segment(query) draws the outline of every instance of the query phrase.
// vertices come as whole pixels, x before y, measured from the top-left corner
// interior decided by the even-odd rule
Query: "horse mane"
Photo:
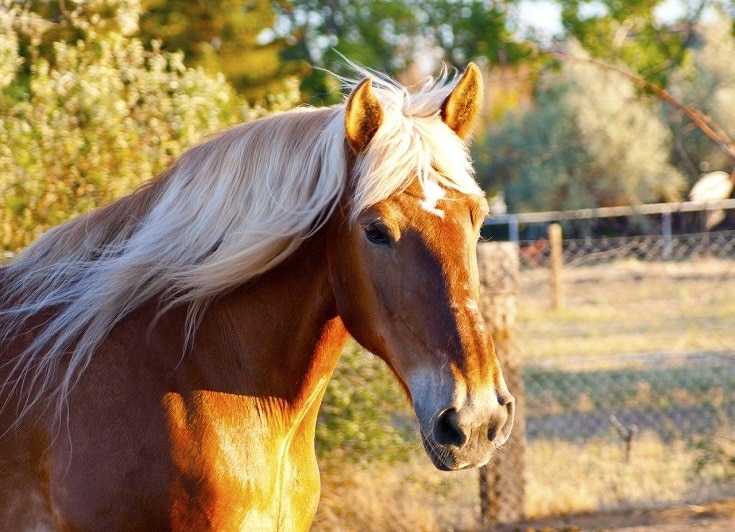
[[[174,306],[187,305],[186,341],[190,341],[203,312],[212,299],[279,265],[328,220],[349,190],[346,216],[352,224],[362,210],[407,187],[417,176],[422,183],[432,180],[465,193],[478,194],[466,145],[440,120],[440,107],[455,85],[458,76],[429,79],[415,95],[389,78],[357,67],[357,75],[372,77],[374,90],[384,109],[384,121],[365,151],[351,165],[344,132],[345,104],[321,109],[298,109],[231,128],[184,152],[168,169],[142,188],[110,205],[51,229],[0,271],[0,343],[7,345],[9,340],[28,333],[29,320],[40,313],[50,317],[40,325],[34,323],[31,345],[11,360],[2,361],[10,370],[0,389],[6,395],[25,394],[19,418],[44,397],[58,399],[57,416],[61,414],[65,398],[101,342],[121,319],[146,303],[158,300],[162,312]],[[355,86],[360,79],[341,79],[347,89]],[[56,374],[61,358],[67,361],[61,376]]]

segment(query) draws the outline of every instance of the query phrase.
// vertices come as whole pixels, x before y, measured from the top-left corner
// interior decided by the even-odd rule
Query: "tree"
[[[504,189],[508,203],[516,210],[549,210],[646,203],[656,201],[672,201],[678,199],[684,184],[683,175],[668,162],[671,133],[660,117],[660,102],[641,101],[636,87],[631,81],[609,72],[600,71],[591,65],[564,63],[559,73],[546,71],[538,93],[536,107],[519,117],[510,116],[500,130],[480,140],[477,149],[480,175],[487,187],[497,190]]]
[[[102,19],[97,12],[87,20],[91,1],[67,15],[68,30],[82,36],[73,42],[55,41],[48,57],[42,56],[40,46],[30,59],[21,55],[22,42],[43,43],[46,32],[56,28],[47,19],[8,0],[0,0],[0,245],[13,251],[26,245],[51,226],[113,200],[129,192],[168,166],[176,155],[208,133],[244,119],[265,115],[266,108],[244,106],[222,75],[210,75],[199,69],[185,67],[183,54],[164,52],[154,44],[148,51],[136,34],[138,7],[134,1],[105,2],[116,24]],[[290,92],[270,99],[270,109],[290,108],[298,99],[297,89],[292,84]]]
[[[524,42],[514,37],[508,19],[508,7],[514,3],[510,1],[476,0],[435,0],[423,2],[423,15],[427,21],[421,26],[427,28],[428,35],[444,53],[443,60],[459,69],[463,69],[467,62],[480,59],[490,65],[516,64],[529,58],[532,49]]]
[[[141,35],[144,41],[154,39],[160,41],[163,49],[171,52],[182,51],[188,66],[200,66],[211,74],[222,72],[231,83],[252,102],[263,98],[268,94],[281,91],[284,81],[296,74],[305,74],[304,70],[294,63],[284,63],[280,57],[286,45],[283,39],[276,39],[271,29],[276,21],[270,0],[198,0],[194,1],[174,0],[143,0],[144,13],[141,19]]]
[[[656,20],[655,11],[664,0],[601,0],[592,3],[581,0],[560,0],[562,7],[562,22],[568,36],[577,40],[594,57],[612,63],[623,64],[660,86],[665,87],[671,74],[685,59],[687,49],[696,42],[696,26],[710,0],[695,0],[685,3],[686,11],[682,20],[661,23]]]
[[[706,25],[700,26],[700,44],[692,50],[689,58],[673,76],[670,89],[681,100],[698,109],[714,123],[725,130],[731,138],[735,138],[735,108],[732,103],[735,99],[735,65],[732,60],[735,55],[735,39],[732,33],[732,19],[721,12],[721,18]],[[682,167],[689,170],[693,180],[697,178],[700,170],[711,169],[721,169],[731,173],[733,164],[732,155],[723,150],[691,123],[685,115],[676,109],[671,109],[668,117],[675,137],[676,155]]]
[[[304,61],[337,73],[344,72],[344,57],[363,65],[395,76],[405,71],[417,62],[441,60],[462,70],[470,60],[477,60],[489,64],[504,64],[515,63],[529,56],[530,47],[515,39],[508,25],[507,8],[514,0],[493,1],[489,0],[356,0],[294,0],[290,2],[277,2],[278,17],[275,32],[290,44],[283,57]],[[302,87],[323,101],[339,93],[322,72],[316,70]]]

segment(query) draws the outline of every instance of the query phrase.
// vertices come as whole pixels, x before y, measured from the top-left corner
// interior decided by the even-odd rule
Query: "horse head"
[[[450,173],[461,170],[462,162],[468,160],[465,143],[482,102],[482,82],[478,68],[471,64],[439,108],[421,118],[406,118],[404,126],[411,130],[408,155],[400,145],[381,138],[381,129],[394,129],[368,78],[352,91],[345,109],[346,140],[353,155],[349,198],[359,193],[356,181],[371,178],[372,173],[393,170],[380,167],[391,156],[419,161],[414,181],[386,198],[355,210],[346,223],[340,223],[338,252],[329,258],[339,315],[354,338],[389,365],[408,394],[418,419],[425,448],[437,469],[454,470],[487,464],[494,449],[507,440],[513,423],[514,401],[505,384],[492,341],[479,309],[479,279],[476,252],[480,229],[488,212],[487,202],[478,189],[472,194],[453,186]]]

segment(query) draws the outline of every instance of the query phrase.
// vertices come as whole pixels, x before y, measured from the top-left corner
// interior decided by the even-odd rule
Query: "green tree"
[[[52,27],[45,18],[8,0],[0,0],[0,245],[13,251],[26,245],[51,226],[113,200],[129,192],[167,167],[176,155],[208,133],[227,126],[243,118],[249,119],[266,114],[266,107],[249,107],[242,104],[222,75],[210,75],[199,69],[185,67],[183,54],[161,51],[154,42],[152,50],[146,50],[141,40],[135,36],[138,8],[134,2],[119,2],[111,15],[125,24],[104,22],[97,13],[87,20],[84,9],[70,13],[67,21],[81,37],[73,42],[54,41],[49,59],[38,53],[29,59],[21,56],[21,42],[44,43],[45,33]],[[293,82],[288,93],[270,96],[269,109],[289,108],[300,98]]]
[[[508,7],[514,3],[510,1],[478,0],[435,0],[421,2],[420,10],[425,21],[422,25],[428,35],[444,52],[442,59],[461,70],[471,60],[483,60],[492,65],[516,64],[530,58],[531,50],[528,44],[514,37],[508,20]]]
[[[337,73],[342,73],[344,68],[344,56],[362,65],[395,75],[399,74],[415,63],[426,58],[440,57],[442,61],[461,69],[472,59],[489,64],[502,64],[515,63],[528,57],[530,48],[515,38],[509,28],[507,12],[514,0],[497,1],[485,0],[357,0],[294,0],[289,2],[276,2],[278,16],[274,32],[287,40],[292,46],[283,53],[286,58],[301,60]],[[303,86],[318,99],[326,99],[338,92],[322,72],[316,70]]]
[[[713,122],[723,128],[731,137],[735,137],[735,108],[732,104],[735,100],[735,40],[732,31],[733,18],[722,13],[720,19],[699,27],[699,45],[691,51],[689,58],[672,77],[670,90],[681,100],[710,117]],[[706,169],[713,170],[720,169],[731,173],[733,164],[732,158],[717,146],[676,109],[669,109],[668,118],[674,133],[675,156],[685,170],[688,170],[692,181],[696,179],[700,171]]]
[[[657,85],[665,87],[672,72],[685,60],[687,50],[696,41],[696,27],[709,0],[695,0],[685,3],[687,9],[682,19],[668,24],[658,22],[655,17],[655,11],[664,0],[598,0],[591,2],[584,0],[561,0],[563,25],[568,37],[578,40],[592,56],[613,63],[622,63]]]
[[[187,65],[203,67],[210,74],[222,72],[231,83],[251,101],[262,99],[268,94],[281,91],[284,82],[293,75],[306,73],[296,63],[283,63],[280,56],[287,44],[281,39],[275,38],[275,34],[268,30],[274,26],[275,16],[269,0],[198,0],[194,1],[174,0],[143,0],[144,13],[141,19],[141,34],[144,40],[154,39],[160,41],[164,50],[184,52]]]
[[[661,105],[659,101],[641,98],[636,86],[630,81],[615,74],[598,70],[592,65],[565,62],[559,72],[546,71],[538,92],[536,106],[520,116],[510,116],[498,131],[481,138],[476,149],[480,176],[491,190],[504,190],[508,202],[515,211],[532,210],[550,210],[645,203],[678,200],[685,182],[683,176],[670,162],[671,132],[661,117]]]

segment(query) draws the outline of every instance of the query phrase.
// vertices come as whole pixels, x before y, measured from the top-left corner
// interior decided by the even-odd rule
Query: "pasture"
[[[525,479],[525,512],[529,519],[582,512],[692,504],[735,496],[732,488],[734,445],[735,357],[735,262],[729,260],[695,259],[685,262],[648,263],[631,260],[565,270],[566,309],[551,311],[547,270],[533,269],[521,272],[518,343],[524,361],[527,443]],[[422,455],[407,403],[385,368],[373,357],[351,344],[340,363],[323,405],[318,440],[322,470],[322,498],[313,529],[447,530],[476,528],[479,514],[478,476],[475,471],[446,474],[436,472]],[[613,415],[626,430],[635,427],[629,450],[611,419]]]

